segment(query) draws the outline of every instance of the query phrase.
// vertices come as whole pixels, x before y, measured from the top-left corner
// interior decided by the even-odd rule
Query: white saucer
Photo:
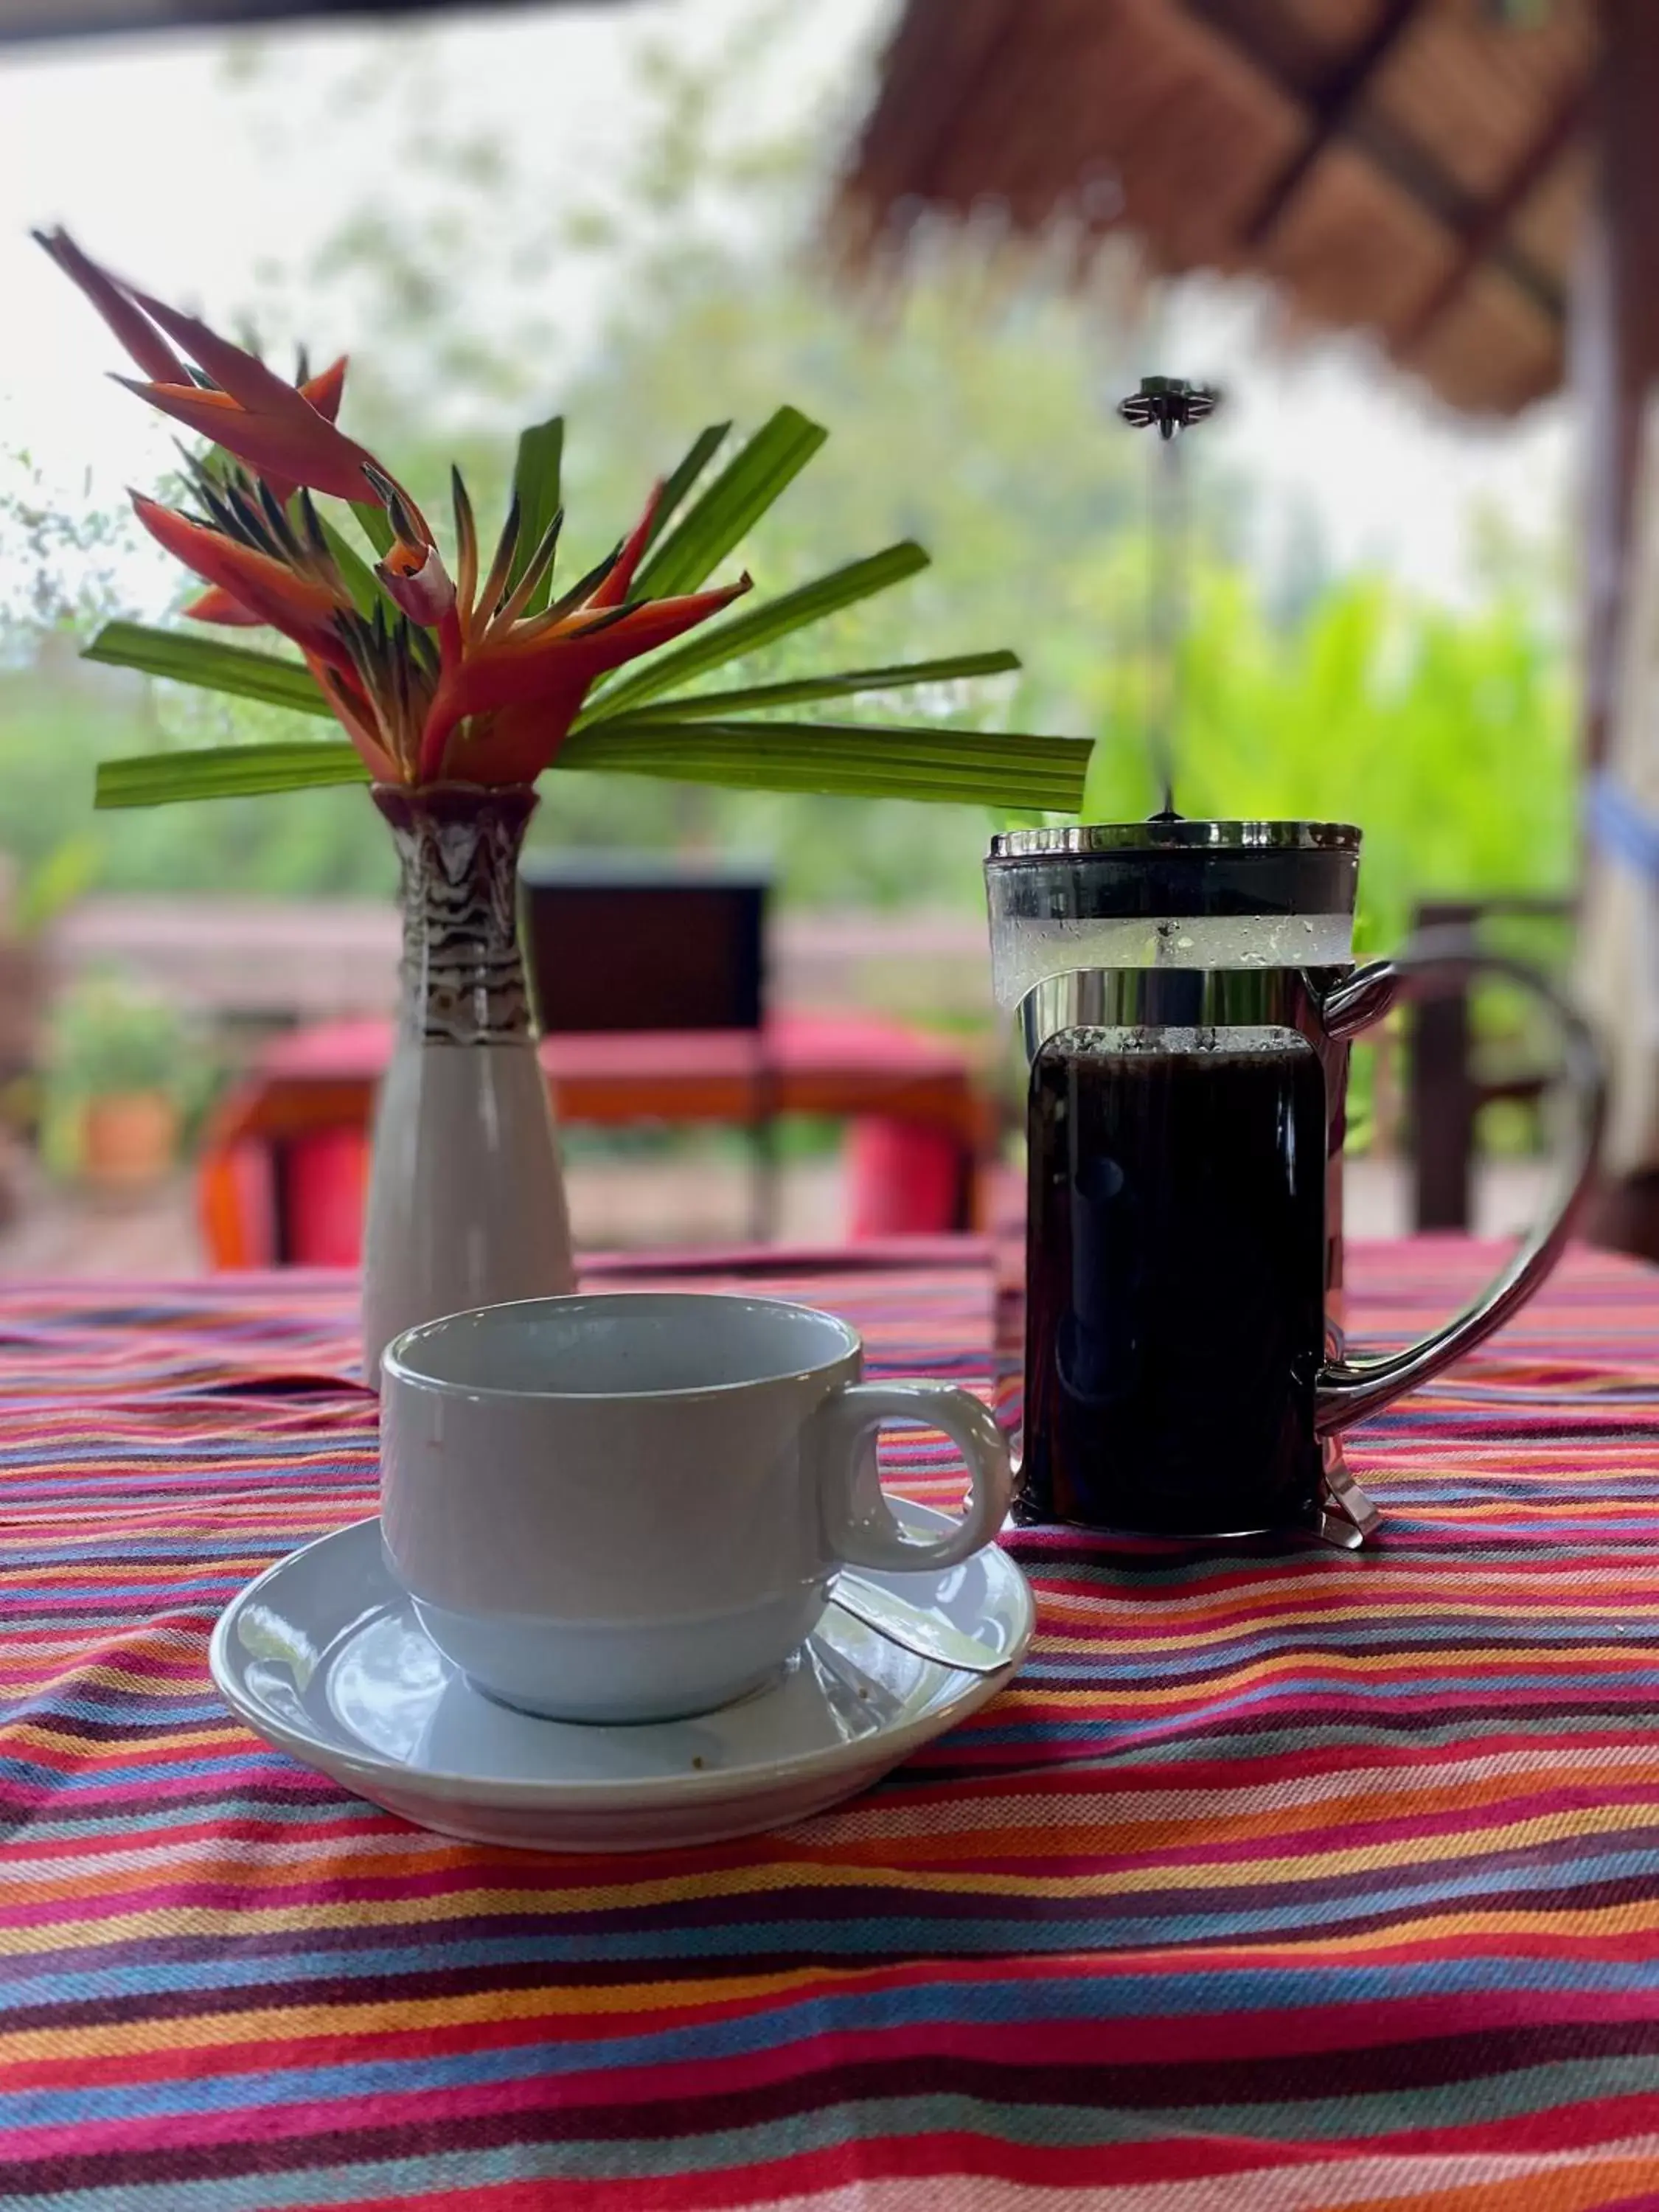
[[[216,1624],[209,1653],[214,1681],[234,1711],[265,1740],[374,1803],[431,1829],[479,1841],[565,1851],[641,1850],[720,1840],[793,1822],[861,1790],[987,1702],[1011,1675],[975,1676],[907,1652],[833,1607],[776,1683],[712,1714],[666,1723],[600,1726],[552,1722],[507,1709],[475,1691],[428,1638],[385,1565],[378,1520],[369,1519],[315,1541],[270,1569],[234,1599]],[[1018,1664],[1034,1629],[1032,1593],[1014,1561],[994,1546],[943,1575],[871,1576]],[[946,1517],[924,1506],[894,1500],[902,1519],[919,1534],[937,1532]]]

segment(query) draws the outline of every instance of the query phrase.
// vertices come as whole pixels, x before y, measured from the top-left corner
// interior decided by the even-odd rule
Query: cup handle
[[[1526,963],[1474,947],[1461,931],[1425,932],[1395,957],[1356,970],[1325,994],[1321,1006],[1327,1035],[1339,1042],[1352,1037],[1382,1017],[1395,1002],[1434,995],[1436,989],[1481,975],[1501,975],[1528,989],[1548,1006],[1563,1040],[1566,1085],[1574,1107],[1575,1138],[1553,1204],[1481,1297],[1440,1329],[1404,1350],[1373,1358],[1329,1363],[1320,1370],[1316,1393],[1316,1425],[1322,1435],[1341,1430],[1438,1373],[1492,1334],[1531,1296],[1558,1260],[1594,1177],[1605,1109],[1605,1082],[1600,1054],[1584,1022],[1547,980]]]
[[[827,1549],[838,1563],[887,1571],[940,1571],[959,1565],[994,1539],[1007,1512],[1012,1487],[1007,1443],[988,1408],[971,1393],[951,1384],[917,1382],[845,1384],[824,1401],[814,1417],[820,1449],[822,1526]],[[860,1448],[883,1421],[906,1420],[940,1430],[957,1445],[970,1472],[970,1490],[963,1516],[951,1531],[935,1539],[907,1536],[874,1477],[860,1480],[867,1463]]]

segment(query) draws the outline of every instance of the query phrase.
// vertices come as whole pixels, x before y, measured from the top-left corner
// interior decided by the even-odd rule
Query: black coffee
[[[1016,1517],[1161,1533],[1217,1534],[1285,1526],[1311,1511],[1321,1467],[1314,1428],[1314,1385],[1323,1352],[1324,1080],[1317,1058],[1279,1034],[1257,1049],[1188,1032],[1189,1049],[1121,1050],[1121,1036],[1076,1031],[1049,1042],[1036,1059],[1030,1091],[1024,1445]]]

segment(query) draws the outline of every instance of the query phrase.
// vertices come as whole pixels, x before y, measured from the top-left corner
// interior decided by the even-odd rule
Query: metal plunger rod
[[[1209,388],[1176,378],[1144,377],[1138,392],[1119,403],[1119,416],[1134,428],[1158,427],[1159,449],[1151,481],[1147,635],[1152,669],[1146,733],[1155,778],[1160,792],[1160,809],[1154,819],[1177,819],[1174,797],[1176,738],[1180,702],[1180,649],[1188,618],[1187,487],[1178,434],[1212,414],[1219,396]]]
[[[1182,680],[1181,650],[1188,620],[1186,483],[1180,441],[1172,437],[1161,440],[1154,464],[1149,591],[1148,628],[1152,661],[1148,738],[1163,817],[1175,817],[1175,748]]]

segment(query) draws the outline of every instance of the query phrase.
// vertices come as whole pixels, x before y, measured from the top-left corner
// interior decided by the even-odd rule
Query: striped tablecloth
[[[204,1667],[209,1626],[235,1588],[283,1551],[371,1507],[374,1411],[343,1381],[349,1302],[337,1282],[9,1291],[0,1306],[0,2205],[129,2212],[334,2205],[590,2212],[763,2205],[815,2212],[1012,2212],[1097,2201],[1132,2212],[1383,2206],[1533,2212],[1659,2202],[1659,1275],[1581,1254],[1528,1315],[1462,1373],[1364,1429],[1352,1456],[1387,1512],[1385,1539],[1368,1555],[1112,1553],[1057,1532],[1015,1541],[1040,1593],[1041,1636],[1024,1673],[975,1719],[864,1800],[775,1836],[661,1857],[562,1860],[450,1843],[379,1814],[252,1739],[215,1701]],[[983,1253],[951,1265],[799,1268],[773,1279],[863,1325],[879,1368],[989,1380],[994,1286]],[[1415,1331],[1474,1283],[1480,1255],[1454,1243],[1356,1253],[1357,1330],[1374,1340]],[[953,1486],[929,1443],[906,1444],[897,1470],[926,1496]]]

